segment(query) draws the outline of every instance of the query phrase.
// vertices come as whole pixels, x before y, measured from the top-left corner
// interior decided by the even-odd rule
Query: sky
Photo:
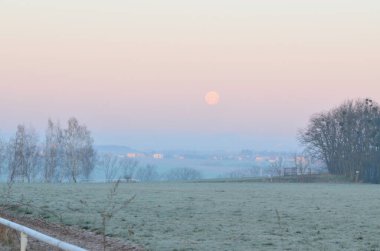
[[[42,133],[49,117],[64,124],[69,117],[75,116],[91,130],[97,144],[123,145],[144,149],[235,150],[245,148],[261,150],[293,150],[299,147],[296,141],[297,130],[306,126],[311,115],[332,108],[347,99],[370,97],[380,102],[380,1],[376,0],[194,0],[135,0],[65,0],[0,0],[0,134],[11,135],[19,123],[31,125]],[[220,96],[219,104],[212,106],[205,104],[204,97],[208,91],[217,91]]]

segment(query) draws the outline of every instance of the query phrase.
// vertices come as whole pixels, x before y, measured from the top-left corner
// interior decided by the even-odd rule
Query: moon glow
[[[220,101],[220,96],[217,92],[213,91],[211,91],[207,93],[205,97],[205,102],[209,105],[217,105]]]

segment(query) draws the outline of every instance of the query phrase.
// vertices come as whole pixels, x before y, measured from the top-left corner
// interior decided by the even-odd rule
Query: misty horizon
[[[113,146],[128,147],[135,150],[148,151],[195,151],[206,152],[221,151],[238,152],[244,149],[248,149],[256,151],[295,152],[299,152],[301,148],[297,141],[296,136],[292,137],[270,137],[249,135],[229,134],[170,134],[148,133],[104,134],[91,131],[91,128],[89,127],[93,137],[95,146]],[[8,132],[0,131],[0,137],[7,139],[14,137],[14,132],[10,131]],[[40,141],[44,141],[44,130],[36,130],[39,137]]]

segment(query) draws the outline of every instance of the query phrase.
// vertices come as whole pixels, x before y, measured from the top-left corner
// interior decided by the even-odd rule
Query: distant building
[[[255,158],[255,161],[260,162],[265,161],[265,159],[266,158],[262,157],[259,156]]]
[[[154,155],[153,153],[153,158],[156,159],[164,159],[164,155],[160,153],[155,153]]]
[[[127,153],[127,158],[136,158],[137,156],[137,154],[135,153]]]
[[[275,163],[278,161],[275,159],[268,159],[267,161],[271,164]]]
[[[297,163],[305,165],[308,164],[308,160],[303,156],[296,156],[296,161]]]

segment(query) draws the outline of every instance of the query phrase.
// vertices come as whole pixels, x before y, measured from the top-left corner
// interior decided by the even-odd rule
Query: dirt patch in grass
[[[90,250],[103,250],[104,246],[103,240],[103,236],[90,231],[82,230],[72,227],[48,222],[44,220],[26,217],[14,217],[10,212],[1,212],[0,217],[4,218],[17,223],[23,225],[47,235],[83,248]],[[19,250],[19,233],[0,225],[0,240],[2,247],[0,244],[0,250]],[[106,250],[115,251],[141,251],[143,248],[121,240],[116,238],[107,237]],[[28,240],[28,250],[33,251],[45,251],[60,250],[60,249],[52,247],[44,243],[29,237]]]

